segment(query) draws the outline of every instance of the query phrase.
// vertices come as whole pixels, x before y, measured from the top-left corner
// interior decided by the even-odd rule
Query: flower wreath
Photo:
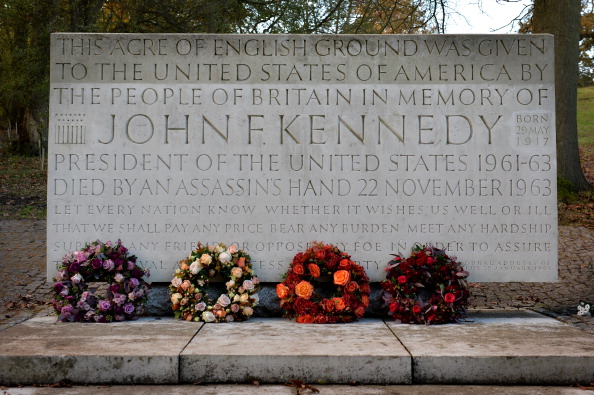
[[[176,318],[192,321],[217,322],[245,321],[252,316],[254,308],[258,302],[259,279],[254,275],[249,255],[232,245],[228,248],[223,244],[203,246],[199,243],[196,249],[191,252],[187,259],[180,261],[180,267],[175,273],[170,285],[172,307]],[[221,294],[213,305],[205,290],[211,279],[218,275],[229,278],[225,285],[228,293]]]
[[[364,268],[351,260],[349,255],[331,244],[315,243],[304,253],[300,252],[295,256],[283,282],[276,285],[276,292],[280,300],[280,304],[285,316],[290,318],[295,317],[298,323],[324,323],[351,322],[363,316],[368,305],[370,292],[369,279],[365,272]],[[314,284],[327,276],[332,279],[336,289],[335,294],[330,298],[324,298],[316,294]]]
[[[413,323],[436,324],[455,322],[464,316],[468,302],[469,293],[466,279],[469,275],[455,259],[448,256],[445,251],[431,246],[417,246],[413,247],[411,256],[406,259],[397,256],[387,265],[387,279],[381,283],[384,292],[383,299],[389,315],[403,323]]]
[[[149,270],[137,266],[135,255],[128,255],[128,251],[119,239],[115,245],[110,242],[103,243],[98,240],[81,249],[65,256],[58,266],[58,272],[54,279],[55,283],[53,287],[53,306],[60,322],[105,322],[131,320],[136,319],[143,311],[149,290],[149,284],[141,277],[149,275]],[[96,288],[89,290],[87,282],[92,280],[108,282],[105,298],[95,295]]]

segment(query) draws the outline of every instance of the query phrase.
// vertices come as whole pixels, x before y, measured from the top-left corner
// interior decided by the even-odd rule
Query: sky
[[[530,0],[521,0],[517,2],[509,3],[499,3],[495,0],[453,0],[450,7],[456,12],[450,12],[450,18],[446,24],[446,33],[497,33],[501,34],[512,33],[516,33],[518,28],[517,25],[512,28],[508,25],[502,29],[497,31],[492,31],[506,25],[517,16],[521,13],[526,4],[531,4]],[[456,15],[457,12],[462,15]]]

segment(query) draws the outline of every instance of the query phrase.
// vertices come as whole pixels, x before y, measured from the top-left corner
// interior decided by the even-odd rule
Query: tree
[[[443,25],[447,0],[260,0],[238,0],[245,4],[250,13],[243,26],[238,29],[242,32],[285,33],[369,34],[380,33],[417,33],[425,31],[443,31]]]
[[[580,19],[581,5],[579,0],[534,0],[530,26],[532,33],[549,33],[554,35],[555,49],[555,72],[557,153],[558,176],[569,181],[577,191],[584,191],[592,188],[584,176],[580,163],[577,134],[577,89],[578,85],[581,23]]]

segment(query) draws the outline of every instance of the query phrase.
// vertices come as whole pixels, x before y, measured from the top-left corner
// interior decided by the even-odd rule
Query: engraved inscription
[[[295,254],[319,240],[337,245],[365,267],[373,281],[381,281],[391,253],[407,253],[415,243],[432,243],[464,261],[473,281],[554,281],[557,277],[557,228],[553,38],[548,35],[429,36],[417,35],[356,36],[145,34],[52,34],[50,113],[48,204],[48,278],[63,255],[91,240],[122,240],[152,273],[151,281],[169,281],[178,261],[199,243],[224,242],[248,251],[262,281],[279,281]]]

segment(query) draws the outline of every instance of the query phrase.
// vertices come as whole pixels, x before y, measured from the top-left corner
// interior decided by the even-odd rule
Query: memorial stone
[[[391,253],[408,254],[414,243],[432,243],[463,261],[472,281],[555,281],[557,277],[557,229],[553,37],[549,35],[313,35],[79,34],[52,34],[50,108],[48,204],[48,278],[52,277],[62,256],[94,240],[122,240],[143,266],[150,268],[152,281],[169,282],[179,260],[185,258],[198,242],[234,244],[249,253],[261,281],[280,281],[294,255],[316,240],[334,244],[364,266],[373,281],[381,281]]]

